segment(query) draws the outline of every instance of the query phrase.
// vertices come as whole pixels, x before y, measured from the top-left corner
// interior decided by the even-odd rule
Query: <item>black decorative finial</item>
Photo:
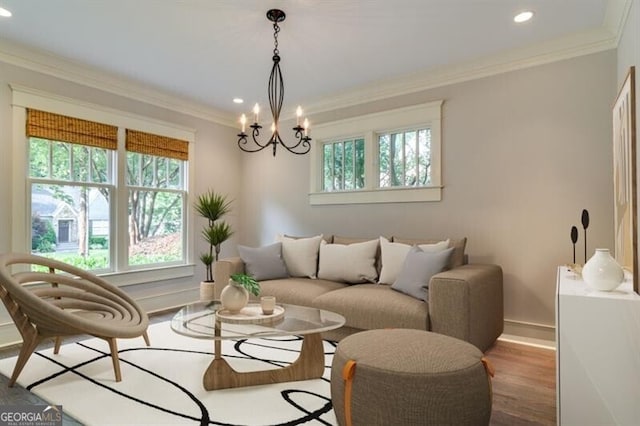
[[[571,231],[571,240],[573,244],[573,264],[575,264],[576,260],[576,254],[575,245],[578,239],[578,230],[576,226],[572,226]]]
[[[589,225],[589,214],[587,210],[583,208],[581,219],[584,231],[584,260],[586,265],[587,259],[587,236],[586,231]]]

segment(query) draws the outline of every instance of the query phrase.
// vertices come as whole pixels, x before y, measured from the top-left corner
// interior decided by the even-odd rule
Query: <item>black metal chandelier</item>
[[[276,9],[270,9],[266,15],[269,21],[273,22],[274,34],[273,66],[270,75],[268,85],[268,99],[273,118],[273,122],[271,126],[271,137],[266,143],[262,144],[258,140],[262,127],[259,123],[260,106],[256,103],[253,110],[254,116],[254,123],[250,125],[253,145],[249,143],[245,129],[247,122],[247,117],[243,113],[240,119],[241,131],[238,135],[238,147],[245,152],[258,152],[272,145],[273,154],[275,158],[277,146],[281,145],[291,153],[301,155],[308,153],[311,147],[309,143],[312,139],[308,136],[309,124],[308,119],[305,118],[301,126],[302,110],[299,105],[296,110],[297,122],[293,128],[295,139],[294,144],[288,145],[282,141],[279,131],[279,122],[284,96],[284,88],[282,74],[280,68],[280,59],[278,47],[278,34],[280,30],[278,23],[284,21],[286,16],[282,10]]]

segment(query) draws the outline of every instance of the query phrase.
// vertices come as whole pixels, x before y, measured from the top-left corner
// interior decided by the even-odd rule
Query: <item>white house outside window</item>
[[[425,104],[365,115],[315,126],[314,135],[316,146],[311,150],[310,204],[349,204],[362,203],[439,201],[441,197],[441,137],[441,100]]]

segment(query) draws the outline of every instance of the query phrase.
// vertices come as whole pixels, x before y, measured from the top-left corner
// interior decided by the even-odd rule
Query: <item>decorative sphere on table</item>
[[[582,276],[585,282],[591,287],[597,290],[604,291],[611,291],[618,287],[624,279],[624,272],[622,268],[611,255],[608,249],[599,248],[595,250],[594,255],[587,261],[582,270]]]

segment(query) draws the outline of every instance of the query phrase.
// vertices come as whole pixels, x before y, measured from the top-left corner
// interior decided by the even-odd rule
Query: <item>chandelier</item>
[[[238,135],[238,147],[245,152],[258,152],[272,145],[273,154],[275,158],[277,146],[280,145],[293,154],[302,155],[309,152],[311,139],[308,135],[309,123],[307,117],[301,122],[303,113],[299,105],[296,111],[296,125],[293,129],[295,141],[288,146],[281,138],[279,122],[284,96],[284,87],[282,74],[280,68],[280,59],[278,47],[278,34],[280,30],[279,23],[285,20],[286,15],[281,9],[270,9],[266,15],[269,21],[273,22],[274,34],[273,66],[270,75],[268,85],[268,98],[273,120],[271,127],[271,136],[266,143],[260,143],[258,139],[262,127],[259,123],[260,106],[256,103],[253,110],[254,123],[249,126],[253,145],[248,140],[248,135],[245,131],[248,117],[244,114],[240,117],[241,131]]]

